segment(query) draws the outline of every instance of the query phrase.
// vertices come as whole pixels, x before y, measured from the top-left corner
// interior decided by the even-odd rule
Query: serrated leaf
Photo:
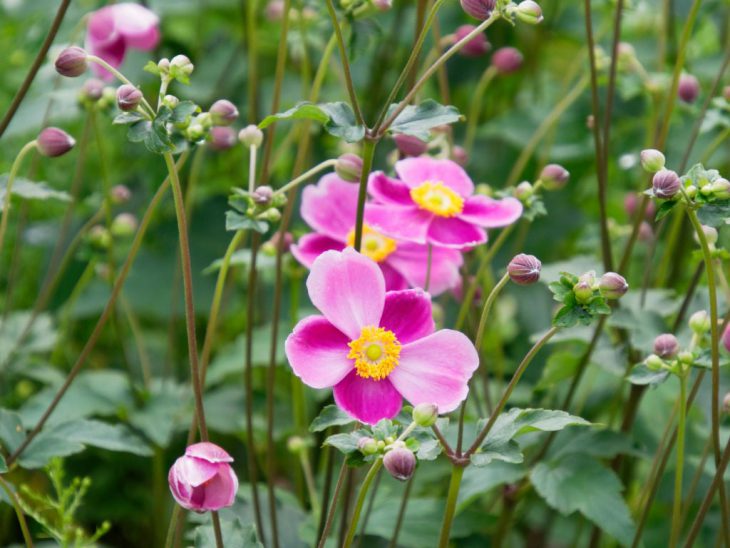
[[[361,436],[351,433],[342,433],[329,436],[324,442],[324,445],[329,445],[346,454],[348,454],[358,450],[358,442]]]
[[[157,75],[161,74],[160,73],[160,70],[158,66],[158,64],[153,61],[149,60],[143,68],[144,71]]]
[[[497,419],[485,440],[485,446],[499,447],[514,438],[533,431],[559,431],[571,425],[589,426],[591,423],[582,418],[560,410],[532,409],[513,408],[506,413],[502,413]],[[481,420],[477,430],[481,429],[486,420]]]
[[[327,405],[312,422],[309,428],[310,432],[318,432],[326,429],[332,426],[339,426],[352,423],[355,419],[343,411],[336,405]]]
[[[327,132],[348,142],[357,142],[363,139],[365,135],[365,126],[357,124],[353,110],[348,103],[342,102],[322,103],[316,104],[307,101],[298,103],[293,107],[286,111],[267,116],[259,125],[262,130],[278,120],[301,119],[309,119],[321,123]]]
[[[416,456],[418,460],[435,460],[439,456],[442,451],[442,447],[438,440],[432,439],[430,440],[422,441],[419,448]]]
[[[461,119],[461,115],[456,107],[450,105],[444,106],[433,100],[427,99],[419,104],[407,106],[396,118],[390,126],[389,131],[393,133],[398,133],[415,136],[423,140],[427,140],[431,129],[437,126],[454,123]],[[398,104],[391,104],[388,110],[388,116],[397,109]]]
[[[730,223],[730,199],[720,200],[702,206],[696,213],[701,224],[717,228]]]
[[[519,445],[511,439],[507,442],[499,445],[489,444],[485,444],[483,448],[478,452],[471,455],[470,461],[474,466],[481,467],[486,466],[496,460],[518,464],[525,460]]]
[[[70,201],[71,199],[69,194],[63,191],[56,190],[50,187],[44,182],[36,182],[23,178],[16,178],[12,185],[11,194],[24,199],[37,200],[42,200],[54,199],[64,201]],[[0,202],[4,201],[5,198],[8,176],[3,174],[0,178]]]
[[[261,220],[251,219],[251,218],[234,211],[228,210],[230,211],[226,211],[226,231],[233,231],[250,229],[262,234],[266,232],[269,226],[267,222]]]
[[[182,101],[174,108],[168,120],[174,123],[179,123],[184,122],[190,118],[194,114],[200,110],[197,104],[191,101]]]

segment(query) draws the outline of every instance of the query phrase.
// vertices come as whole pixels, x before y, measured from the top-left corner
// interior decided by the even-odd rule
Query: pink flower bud
[[[636,213],[641,200],[641,195],[631,192],[626,194],[624,201],[624,209],[629,217],[634,217]],[[649,220],[653,219],[656,211],[656,209],[653,201],[649,201],[645,213],[645,218]]]
[[[654,232],[652,227],[647,221],[642,221],[639,227],[638,236],[638,240],[642,242],[647,243],[653,241],[654,237]]]
[[[111,188],[110,195],[113,203],[119,205],[128,202],[131,198],[132,194],[130,190],[127,186],[119,184],[121,185],[116,185]]]
[[[730,102],[730,85],[723,87],[723,96],[726,101]]]
[[[726,393],[726,394],[723,399],[723,410],[726,414],[730,414],[730,393]]]
[[[210,143],[210,147],[214,150],[220,151],[230,149],[235,145],[237,138],[235,130],[230,127],[217,126],[210,129],[209,133]]]
[[[402,134],[395,134],[393,138],[398,149],[404,156],[416,157],[425,153],[427,149],[427,143],[414,136]]]
[[[138,225],[137,217],[130,213],[121,213],[114,218],[110,227],[111,234],[116,237],[126,238],[133,235],[136,232]]]
[[[287,252],[290,248],[293,243],[293,235],[289,232],[285,232],[282,237],[281,231],[276,231],[267,242],[262,245],[269,247],[273,251],[272,255],[275,255],[278,247],[281,246],[283,252]]]
[[[486,20],[494,9],[496,5],[496,0],[460,0],[461,6],[467,14],[479,20]]]
[[[550,164],[544,167],[540,175],[540,179],[547,190],[555,190],[563,188],[568,182],[570,174],[565,168],[557,164]]]
[[[466,166],[469,161],[469,155],[463,147],[457,145],[452,148],[451,155],[452,159],[458,164],[462,166]]]
[[[135,110],[142,100],[143,96],[142,92],[134,86],[129,84],[124,84],[117,89],[116,96],[116,100],[118,108],[123,111],[131,111]]]
[[[239,113],[234,104],[225,99],[221,99],[213,103],[209,110],[212,117],[213,124],[221,126],[228,126],[232,124],[237,120]]]
[[[678,97],[683,101],[687,103],[693,103],[699,95],[700,88],[699,81],[693,75],[683,74],[680,78],[678,85]]]
[[[55,157],[60,156],[66,153],[74,147],[75,141],[72,137],[62,130],[54,127],[50,127],[42,130],[37,139],[37,148],[40,153],[47,157]]]
[[[675,196],[680,190],[681,184],[677,173],[671,170],[663,169],[655,174],[652,180],[652,185],[655,196],[661,199],[669,199]]]
[[[285,4],[282,0],[272,0],[267,3],[265,9],[265,13],[266,19],[272,22],[280,21],[283,17]]]
[[[509,47],[504,47],[495,51],[492,56],[491,63],[500,74],[509,74],[517,71],[521,68],[523,61],[523,57],[520,51],[515,48]]]
[[[392,8],[392,0],[373,0],[373,5],[380,11],[387,11]]]
[[[87,55],[86,51],[79,47],[75,46],[71,46],[63,50],[56,59],[55,64],[56,71],[63,76],[70,77],[77,77],[83,74],[87,69]]]
[[[607,272],[600,278],[598,286],[600,291],[603,296],[609,299],[618,299],[626,293],[629,287],[624,277],[614,272]]]
[[[102,98],[104,91],[104,83],[100,80],[95,78],[91,78],[83,83],[80,93],[80,97],[89,101],[95,102]]]
[[[479,33],[474,37],[463,45],[460,51],[461,54],[468,57],[479,57],[488,52],[491,47],[484,33]],[[477,28],[473,25],[462,25],[456,29],[454,36],[456,41],[460,41]]]
[[[363,161],[361,157],[353,153],[345,153],[338,158],[335,165],[335,171],[340,178],[346,181],[353,182],[359,182],[363,169]]]
[[[251,196],[253,200],[256,204],[262,205],[266,205],[270,203],[272,199],[273,195],[273,190],[270,186],[264,185],[259,187],[254,190]]]
[[[507,271],[511,280],[520,285],[529,285],[538,281],[540,277],[541,267],[541,262],[534,255],[519,254],[510,261]]]
[[[412,475],[416,466],[416,458],[412,451],[404,447],[396,447],[387,452],[383,458],[383,464],[387,471],[396,479],[403,481],[408,480]]]
[[[169,485],[173,496],[179,505],[186,509],[201,513],[207,511],[216,511],[233,504],[238,487],[238,480],[230,465],[234,459],[221,448],[211,442],[202,442],[187,447],[185,455],[177,459],[170,469],[168,476]]]
[[[655,338],[653,348],[655,354],[664,359],[670,359],[675,357],[679,351],[679,343],[676,337],[672,334],[661,334]]]

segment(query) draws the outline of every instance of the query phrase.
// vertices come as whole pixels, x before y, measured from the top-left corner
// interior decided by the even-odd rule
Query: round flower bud
[[[645,149],[641,151],[640,156],[642,168],[649,173],[655,173],[665,168],[665,157],[663,153],[654,149]]]
[[[167,107],[171,109],[175,109],[178,105],[180,101],[176,96],[169,94],[163,98],[162,104]]]
[[[255,125],[251,124],[241,130],[238,134],[238,138],[241,143],[248,147],[254,146],[259,147],[263,140],[263,134],[261,130]]]
[[[387,11],[392,8],[392,0],[372,0],[374,6],[380,11]]]
[[[716,199],[726,199],[730,198],[730,181],[724,178],[720,177],[711,183],[710,188]]]
[[[377,441],[371,437],[363,437],[358,440],[358,450],[365,455],[371,455],[377,453],[379,449]]]
[[[233,147],[237,140],[237,136],[235,130],[230,127],[217,126],[210,129],[209,133],[210,143],[210,147],[214,150],[220,151],[229,149]]]
[[[403,134],[395,134],[393,138],[400,153],[405,156],[412,157],[416,157],[425,153],[427,149],[427,143],[420,139],[414,136]]]
[[[460,50],[461,54],[467,57],[479,57],[487,53],[491,47],[484,33],[480,33],[464,44]],[[474,25],[463,25],[458,27],[454,33],[454,37],[457,42],[462,40],[476,28]]]
[[[187,447],[184,456],[178,458],[170,469],[168,476],[168,480],[171,492],[177,503],[184,508],[195,512],[216,511],[232,505],[239,485],[238,479],[231,466],[233,459],[227,452],[220,447],[210,442],[200,442]]]
[[[680,363],[687,365],[692,365],[694,361],[694,356],[692,352],[688,351],[683,351],[678,354],[677,359],[678,359]]]
[[[662,169],[660,171],[656,172],[652,180],[652,185],[655,196],[661,199],[669,199],[675,196],[680,190],[681,184],[677,173],[672,170]]]
[[[110,195],[112,202],[116,205],[127,203],[131,198],[132,194],[130,190],[127,186],[119,184],[112,187],[110,191]]]
[[[235,105],[231,102],[225,99],[221,99],[213,103],[209,110],[209,112],[212,118],[213,124],[220,126],[228,126],[234,123],[238,117],[239,113]]]
[[[396,479],[403,481],[408,480],[412,475],[416,466],[416,458],[412,451],[404,447],[396,447],[386,453],[383,459],[383,464],[386,470]]]
[[[725,329],[722,335],[721,340],[722,344],[724,347],[726,351],[730,353],[730,323]]]
[[[510,74],[516,72],[521,68],[523,61],[523,56],[520,51],[512,47],[503,47],[496,50],[492,56],[491,61],[492,66],[501,74]]]
[[[647,367],[648,368],[653,371],[657,371],[661,369],[664,365],[664,361],[658,356],[654,354],[652,354],[645,359],[644,362]]]
[[[544,20],[541,8],[537,3],[532,0],[524,0],[519,3],[515,12],[518,19],[528,24],[538,24]]]
[[[278,209],[274,208],[270,208],[259,215],[257,218],[264,221],[271,222],[276,222],[280,220],[282,215]]]
[[[642,221],[639,227],[638,240],[645,243],[653,241],[654,237],[654,232],[651,225],[647,221]]]
[[[709,314],[704,310],[700,310],[691,315],[688,323],[690,328],[694,333],[698,335],[702,335],[709,331],[711,326],[711,322]]]
[[[297,454],[306,449],[307,445],[306,441],[302,437],[298,436],[291,436],[287,441],[287,449],[292,453]]]
[[[589,302],[592,299],[594,291],[592,285],[588,282],[583,280],[576,283],[573,288],[573,292],[578,303],[585,304]]]
[[[684,74],[679,78],[678,89],[678,97],[686,103],[693,103],[699,95],[700,87],[697,78],[692,75]]]
[[[641,197],[639,194],[632,192],[626,194],[624,201],[624,209],[629,217],[634,217],[637,211]],[[653,219],[656,211],[656,209],[653,201],[648,201],[645,213],[645,218],[649,220]]]
[[[128,84],[124,84],[117,89],[116,96],[116,102],[119,109],[123,111],[134,111],[142,101],[143,95],[139,89],[132,85]]]
[[[438,416],[438,406],[434,404],[422,403],[414,407],[412,415],[413,420],[419,427],[429,427],[436,423]]]
[[[278,247],[281,247],[282,252],[287,252],[290,248],[293,242],[293,235],[287,231],[282,238],[280,231],[276,231],[269,240],[262,245],[262,249],[268,249],[271,251],[270,255],[275,257]]]
[[[270,204],[273,196],[273,190],[270,186],[264,185],[256,188],[253,192],[251,196],[254,202],[259,205],[266,205]]]
[[[614,272],[608,272],[601,277],[598,284],[598,288],[603,296],[609,299],[617,299],[623,296],[627,291],[629,287],[624,277]]]
[[[729,414],[730,414],[730,393],[728,393],[724,396],[722,405],[724,413]]]
[[[550,164],[544,167],[540,175],[540,179],[547,190],[557,190],[563,188],[568,182],[570,174],[565,168],[557,164]]]
[[[702,230],[709,246],[713,246],[717,242],[718,238],[718,233],[716,229],[710,226],[702,225]],[[699,244],[699,239],[695,233],[694,237],[695,241]]]
[[[661,334],[655,338],[653,346],[654,353],[660,357],[666,359],[670,359],[675,357],[679,351],[679,343],[676,337],[672,334]]]
[[[50,157],[58,157],[70,151],[74,146],[76,141],[72,137],[62,130],[54,127],[50,127],[42,130],[39,135],[36,141],[38,150],[43,156]]]
[[[460,0],[462,9],[469,15],[479,20],[485,20],[490,16],[496,5],[496,0]]]
[[[136,232],[138,225],[137,217],[130,213],[121,213],[114,218],[110,227],[112,236],[124,238],[132,235]]]
[[[267,3],[265,10],[265,16],[267,20],[273,22],[280,21],[283,17],[284,13],[285,3],[281,0],[272,0]]]
[[[89,231],[87,235],[88,241],[95,247],[102,249],[107,249],[113,240],[110,233],[103,225],[94,225]]]
[[[532,255],[522,254],[518,254],[508,263],[507,271],[510,278],[514,283],[521,285],[529,285],[537,282],[540,278],[541,264],[540,260]]]
[[[723,96],[726,101],[730,102],[730,85],[723,87]]]
[[[187,56],[183,55],[175,55],[170,61],[170,66],[175,67],[181,72],[186,75],[191,75],[194,69],[193,64]]]
[[[171,64],[169,59],[165,58],[161,58],[158,62],[157,66],[161,73],[165,74],[169,72]]]
[[[469,160],[469,155],[463,147],[457,145],[452,148],[451,153],[451,157],[453,161],[462,166],[467,165]]]
[[[518,199],[524,203],[533,195],[534,191],[532,184],[526,181],[523,181],[516,186],[514,192],[514,197]]]
[[[359,182],[362,175],[363,167],[363,161],[361,157],[353,153],[345,153],[338,158],[335,165],[335,171],[340,178],[346,181],[353,182]]]
[[[56,59],[55,64],[56,71],[63,76],[70,77],[77,77],[83,74],[87,69],[87,55],[86,51],[79,47],[75,46],[71,46],[63,50]]]
[[[80,99],[92,102],[96,102],[100,100],[104,93],[104,84],[100,79],[92,78],[85,81],[80,91]]]
[[[205,127],[201,124],[197,123],[192,123],[186,128],[185,133],[188,140],[193,141],[198,141],[202,139],[206,136],[206,131]]]

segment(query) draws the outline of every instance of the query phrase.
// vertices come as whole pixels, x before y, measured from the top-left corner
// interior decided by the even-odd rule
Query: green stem
[[[330,159],[322,162],[294,179],[279,189],[276,190],[273,195],[276,196],[286,193],[295,188],[300,184],[323,170],[336,165],[337,161],[336,159]]]
[[[24,540],[27,548],[33,548],[33,541],[23,512],[16,494],[12,490],[7,482],[0,476],[0,485],[6,493],[15,511]]]
[[[304,450],[299,452],[300,460],[305,481],[309,495],[310,503],[315,520],[315,521],[319,519],[320,511],[321,511],[317,494],[316,484],[308,454],[308,451]]]
[[[464,143],[464,148],[469,156],[472,150],[482,106],[482,100],[489,85],[497,74],[496,68],[491,64],[482,74],[473,93],[468,112],[467,126]]]
[[[179,505],[175,504],[172,513],[167,532],[165,541],[164,548],[172,548],[175,535],[175,531],[181,514],[182,514],[182,509]]]
[[[714,153],[719,147],[730,135],[730,128],[726,128],[726,129],[719,133],[713,140],[706,148],[700,161],[700,163],[706,164],[710,159]]]
[[[254,124],[258,119],[258,92],[257,87],[258,79],[257,75],[258,71],[257,47],[258,41],[256,37],[256,13],[258,5],[258,0],[250,0],[243,3],[245,10],[245,21],[247,40],[246,39],[247,51],[247,67],[248,71],[247,76],[248,122]]]
[[[428,292],[430,284],[431,275],[432,269],[432,262],[433,246],[430,242],[427,245],[427,258],[426,273],[424,285],[424,291]]]
[[[682,494],[682,487],[684,463],[685,437],[686,418],[687,412],[686,404],[687,394],[687,376],[685,371],[680,371],[679,376],[680,386],[678,428],[677,433],[676,462],[674,492],[673,508],[671,524],[671,530],[669,546],[673,548],[677,546],[680,538],[682,521],[681,520]]]
[[[438,547],[440,548],[446,548],[449,542],[450,534],[456,507],[457,499],[465,467],[456,464],[452,466],[452,470],[444,515],[444,519],[442,525]]]
[[[324,548],[326,544],[326,541],[333,523],[335,515],[340,492],[344,483],[348,468],[345,461],[343,460],[335,487],[335,489],[329,507],[326,520],[317,545],[317,548]]]
[[[406,487],[402,497],[394,530],[388,548],[397,548],[397,542],[405,515],[416,472],[407,480]]]
[[[343,546],[345,548],[349,548],[351,545],[354,538],[360,516],[367,493],[372,483],[383,463],[382,457],[379,457],[373,464],[364,479],[357,498],[354,510]]]
[[[94,55],[87,55],[87,62],[92,62],[99,65],[109,72],[115,77],[122,82],[129,85],[133,86],[135,85],[119,71],[108,63],[103,59]],[[156,113],[149,103],[143,96],[141,102],[148,115],[154,118]]]
[[[490,293],[483,307],[474,341],[475,348],[479,354],[482,346],[482,341],[486,325],[486,321],[494,302],[501,291],[510,279],[509,273],[505,273],[499,281],[494,287]]]
[[[355,230],[354,247],[356,251],[360,251],[362,242],[365,203],[367,196],[367,186],[370,172],[372,167],[375,149],[377,144],[377,140],[366,138],[363,143],[363,166],[359,184],[358,202],[357,206]]]
[[[30,150],[36,148],[38,142],[34,140],[27,143],[21,148],[12,165],[5,187],[5,192],[2,209],[2,218],[0,221],[0,256],[1,256],[5,235],[7,228],[8,218],[13,184],[17,176],[21,164],[24,158]]]

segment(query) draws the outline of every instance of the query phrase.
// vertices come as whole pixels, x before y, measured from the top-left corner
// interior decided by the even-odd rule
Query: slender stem
[[[21,506],[17,496],[8,483],[0,475],[0,487],[2,487],[15,511],[24,540],[27,548],[33,548],[33,541]]]
[[[339,495],[342,488],[348,467],[343,460],[340,470],[331,502],[330,503],[326,521],[318,542],[318,548],[324,548],[325,546],[328,535],[333,523],[336,512]]]
[[[473,93],[468,112],[467,126],[465,136],[464,147],[468,155],[471,153],[482,108],[483,98],[489,85],[498,73],[494,66],[490,65],[482,74]]]
[[[354,245],[355,251],[360,251],[362,242],[365,203],[367,196],[367,188],[369,176],[372,167],[375,149],[378,140],[366,138],[363,144],[363,166],[359,184],[359,188],[355,228]]]
[[[182,513],[182,509],[179,505],[175,504],[173,508],[171,518],[169,523],[165,541],[164,548],[172,548],[175,535],[175,531],[177,527],[180,517]]]
[[[304,450],[299,452],[300,460],[304,477],[308,492],[312,511],[315,517],[319,516],[321,511],[317,494],[316,485],[311,465],[307,451]]]
[[[719,147],[730,135],[730,128],[726,128],[717,135],[713,140],[706,148],[700,161],[700,163],[706,164],[710,159],[714,153]]]
[[[681,527],[682,487],[684,463],[685,435],[687,408],[686,402],[687,392],[687,376],[685,370],[679,373],[680,392],[679,399],[679,411],[677,435],[676,462],[674,492],[673,508],[671,524],[671,530],[669,546],[673,548],[678,544],[681,532]]]
[[[112,74],[117,79],[126,84],[134,86],[134,84],[119,71],[108,63],[103,59],[94,55],[87,55],[87,61],[95,63],[99,65]],[[141,105],[146,109],[149,116],[154,117],[156,113],[149,103],[146,98],[142,97]]]
[[[426,273],[424,285],[424,291],[428,292],[430,284],[432,269],[432,262],[433,246],[430,242],[427,245],[427,258]]]
[[[4,240],[7,228],[10,205],[12,193],[12,188],[23,160],[29,151],[36,148],[38,142],[34,140],[27,143],[21,148],[12,165],[9,173],[4,191],[5,191],[2,208],[2,218],[0,221],[0,257],[2,252]]]
[[[375,501],[377,497],[378,490],[383,476],[383,469],[381,468],[378,472],[374,481],[374,485],[372,487],[365,514],[362,520],[358,537],[358,541],[355,548],[359,548],[366,533],[368,524]]]
[[[465,467],[454,464],[452,470],[443,521],[438,544],[439,548],[445,548],[448,546],[452,524],[455,512],[458,494]]]
[[[349,548],[351,545],[357,530],[357,526],[359,519],[367,493],[373,481],[383,464],[383,460],[382,457],[378,457],[369,470],[364,479],[357,498],[355,507],[351,518],[350,523],[344,543],[344,548]]]
[[[404,520],[408,503],[412,489],[416,472],[408,479],[405,490],[402,497],[394,530],[389,544],[389,548],[396,548],[401,527]]]
[[[490,311],[497,297],[506,284],[509,282],[510,278],[509,273],[505,273],[499,281],[494,287],[488,296],[483,307],[474,341],[475,348],[479,354],[482,346],[482,341],[486,325],[486,321]]]
[[[257,49],[258,41],[256,35],[257,26],[256,23],[256,13],[258,5],[258,0],[243,1],[245,16],[247,56],[247,103],[248,119],[249,123],[254,124],[258,119],[258,66]]]
[[[297,177],[274,192],[274,196],[287,193],[314,175],[330,167],[334,167],[337,163],[337,159],[330,159],[324,161]]]

